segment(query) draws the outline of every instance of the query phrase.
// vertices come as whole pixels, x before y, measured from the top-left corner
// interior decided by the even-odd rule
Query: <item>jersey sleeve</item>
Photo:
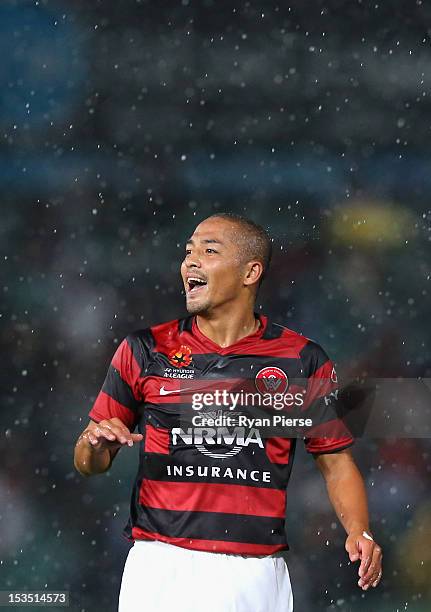
[[[307,387],[304,408],[307,417],[312,419],[313,424],[304,439],[307,452],[312,453],[330,453],[339,451],[349,447],[354,443],[353,436],[339,415],[340,411],[339,385],[334,365],[322,347],[315,342],[309,341],[301,352],[301,356],[304,366],[304,372],[307,377]]]
[[[138,421],[139,416],[138,409],[143,400],[140,390],[141,373],[143,369],[142,358],[143,353],[139,346],[139,340],[132,334],[124,339],[118,347],[112,359],[103,385],[88,416],[94,421],[98,422],[102,420],[117,417],[133,432]]]

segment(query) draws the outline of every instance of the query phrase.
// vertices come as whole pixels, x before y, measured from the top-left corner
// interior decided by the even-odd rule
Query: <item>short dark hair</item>
[[[241,249],[245,259],[248,261],[255,259],[259,260],[263,266],[263,272],[259,282],[259,286],[265,277],[270,265],[272,254],[272,241],[267,231],[261,226],[250,219],[238,214],[230,212],[220,212],[212,215],[208,218],[220,218],[237,224],[244,233],[238,237],[241,244]]]

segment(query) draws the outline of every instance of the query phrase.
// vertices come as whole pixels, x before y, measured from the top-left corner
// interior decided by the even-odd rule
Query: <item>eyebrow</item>
[[[215,239],[204,239],[199,242],[206,244],[224,244],[220,241]],[[194,242],[192,238],[189,238],[186,243],[186,245],[189,244],[194,245]]]

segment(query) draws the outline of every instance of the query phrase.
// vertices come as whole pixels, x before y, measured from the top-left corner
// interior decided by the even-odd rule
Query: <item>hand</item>
[[[143,438],[142,434],[131,433],[129,430],[119,418],[115,417],[114,418],[102,420],[98,424],[94,423],[94,426],[87,428],[83,433],[81,437],[86,438],[94,449],[99,450],[104,450],[107,448],[111,450],[115,450],[126,444],[131,447],[134,442],[140,442]]]
[[[358,572],[359,576],[358,586],[365,590],[369,589],[369,586],[376,587],[380,581],[382,576],[382,550],[369,535],[365,536],[366,531],[359,533],[350,533],[346,540],[345,548],[348,553],[351,562],[361,561]]]

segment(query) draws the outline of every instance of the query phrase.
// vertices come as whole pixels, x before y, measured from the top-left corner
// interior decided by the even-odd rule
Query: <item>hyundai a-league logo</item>
[[[178,348],[173,350],[169,353],[168,358],[170,364],[178,368],[186,367],[190,365],[192,360],[192,354],[191,356],[192,351],[190,347],[186,345],[182,345]]]

